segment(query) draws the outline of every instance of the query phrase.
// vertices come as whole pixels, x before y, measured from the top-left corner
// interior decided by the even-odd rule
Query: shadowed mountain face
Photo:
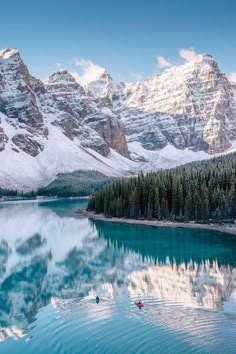
[[[108,175],[122,175],[140,170],[154,170],[177,165],[194,160],[208,158],[213,154],[222,153],[234,147],[236,139],[236,92],[235,87],[220,70],[215,60],[208,54],[198,55],[193,61],[169,69],[160,74],[136,83],[114,83],[108,72],[102,71],[95,80],[82,87],[68,71],[61,70],[53,74],[42,82],[31,75],[16,49],[0,50],[0,161],[2,167],[0,173],[0,185],[21,189],[37,188],[53,178],[60,172],[70,172],[77,169],[95,169]]]
[[[147,301],[151,298],[164,304],[171,302],[176,306],[172,315],[180,316],[184,309],[216,310],[222,312],[228,303],[234,303],[236,296],[236,242],[233,237],[204,231],[147,228],[138,226],[112,224],[100,222],[91,222],[83,218],[75,218],[74,210],[85,206],[84,202],[53,201],[40,203],[12,204],[0,205],[0,314],[1,340],[10,335],[17,338],[25,334],[30,324],[36,321],[38,312],[49,304],[64,310],[73,301],[74,306],[81,301],[91,301],[98,294],[107,301],[118,302],[124,299],[142,298]],[[177,324],[168,322],[169,310],[158,314],[167,326],[176,326]],[[145,320],[155,323],[155,305],[150,310],[150,317]],[[195,313],[190,313],[184,331],[194,320]],[[112,318],[113,312],[103,316]],[[88,310],[87,316],[96,316]]]

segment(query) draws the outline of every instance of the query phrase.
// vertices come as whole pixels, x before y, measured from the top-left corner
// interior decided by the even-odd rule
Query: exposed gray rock
[[[8,139],[8,138],[4,133],[3,127],[2,129],[0,126],[0,152],[4,150],[5,148],[5,144],[7,143]]]
[[[18,134],[13,137],[12,140],[14,144],[26,153],[34,157],[38,155],[42,150],[43,152],[43,145],[41,144],[31,136],[26,134]]]
[[[84,90],[81,85],[80,85],[75,81],[74,77],[65,70],[60,70],[52,75],[48,77],[48,78],[45,82],[46,87],[49,92],[58,100],[65,103],[70,107],[72,111],[78,114],[78,117],[82,118],[87,115],[88,111],[92,110],[91,103]]]
[[[22,126],[31,128],[35,130],[35,134],[44,124],[43,117],[38,107],[36,97],[31,86],[31,76],[29,73],[27,68],[20,57],[19,52],[16,50],[7,49],[0,52],[0,98],[1,96],[0,105],[0,111],[4,113],[12,124],[16,127]]]
[[[116,151],[125,156],[128,156],[128,149],[126,139],[120,122],[118,118],[108,110],[109,111],[101,112],[99,111],[89,115],[84,119],[84,123],[97,132],[111,148],[115,149]]]
[[[236,139],[236,100],[235,90],[225,75],[221,73],[215,61],[209,54],[197,56],[193,61],[169,69],[160,74],[139,83],[127,84],[123,87],[123,92],[117,96],[121,103],[116,106],[124,126],[128,141],[135,141],[135,130],[143,133],[137,135],[137,141],[140,141],[145,148],[155,149],[169,143],[181,149],[187,147],[193,150],[204,150],[210,153],[216,153],[226,151],[231,145],[231,141]]]
[[[91,91],[86,87],[87,93],[85,91],[66,70],[62,70],[50,76],[45,82],[47,90],[59,101],[58,105],[60,110],[69,114],[55,120],[52,124],[62,127],[66,135],[72,140],[75,138],[79,139],[81,146],[93,149],[104,156],[108,156],[111,147],[124,156],[128,156],[128,149],[124,133],[120,123],[116,116],[108,109],[104,109],[105,106],[112,107],[112,92],[109,91],[113,84],[110,75],[104,72],[98,82],[92,83],[97,87],[90,86]],[[101,87],[106,86],[106,88],[100,92],[101,97],[94,96],[95,91],[99,84]]]

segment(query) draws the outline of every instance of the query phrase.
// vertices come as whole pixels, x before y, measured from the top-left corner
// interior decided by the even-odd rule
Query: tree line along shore
[[[232,153],[204,161],[196,162],[168,170],[164,170],[154,173],[148,173],[145,175],[141,172],[139,176],[119,179],[108,185],[99,191],[95,192],[91,197],[88,204],[88,211],[93,211],[97,214],[102,214],[106,217],[114,217],[127,219],[187,222],[193,221],[197,223],[227,223],[234,224],[236,219],[236,153]]]

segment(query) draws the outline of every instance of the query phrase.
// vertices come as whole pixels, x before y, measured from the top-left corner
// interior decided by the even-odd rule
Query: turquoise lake
[[[12,202],[0,204],[0,354],[18,354],[130,353],[236,353],[236,237],[211,231],[199,230],[158,228],[134,225],[108,223],[100,221],[91,221],[79,215],[76,210],[85,208],[87,200],[67,200]],[[133,302],[142,300],[145,306],[140,310]],[[96,303],[95,299],[98,294],[100,302]]]

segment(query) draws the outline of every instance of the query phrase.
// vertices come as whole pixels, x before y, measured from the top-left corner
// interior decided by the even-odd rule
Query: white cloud
[[[196,51],[192,48],[181,48],[178,53],[181,59],[184,59],[185,62],[188,62],[193,60],[200,56],[199,55],[199,54],[195,52]],[[169,60],[162,56],[157,56],[157,66],[160,68],[168,68],[173,66],[174,65],[180,65],[184,62],[180,60],[173,64]]]
[[[236,83],[236,72],[231,72],[228,77],[229,80]]]
[[[73,75],[77,82],[78,82],[83,86],[97,79],[105,70],[105,69],[89,60],[81,59],[74,59],[75,65],[79,67],[80,68],[80,72],[75,71],[75,72],[70,73]]]
[[[157,56],[157,64],[159,68],[163,68],[170,67],[172,66],[171,62],[167,60],[167,59],[162,56]]]
[[[141,81],[144,79],[144,76],[141,74],[133,72],[131,72],[130,75],[134,80]]]
[[[183,48],[179,50],[179,56],[187,62],[188,62],[195,59],[198,55],[193,48],[185,49]]]

